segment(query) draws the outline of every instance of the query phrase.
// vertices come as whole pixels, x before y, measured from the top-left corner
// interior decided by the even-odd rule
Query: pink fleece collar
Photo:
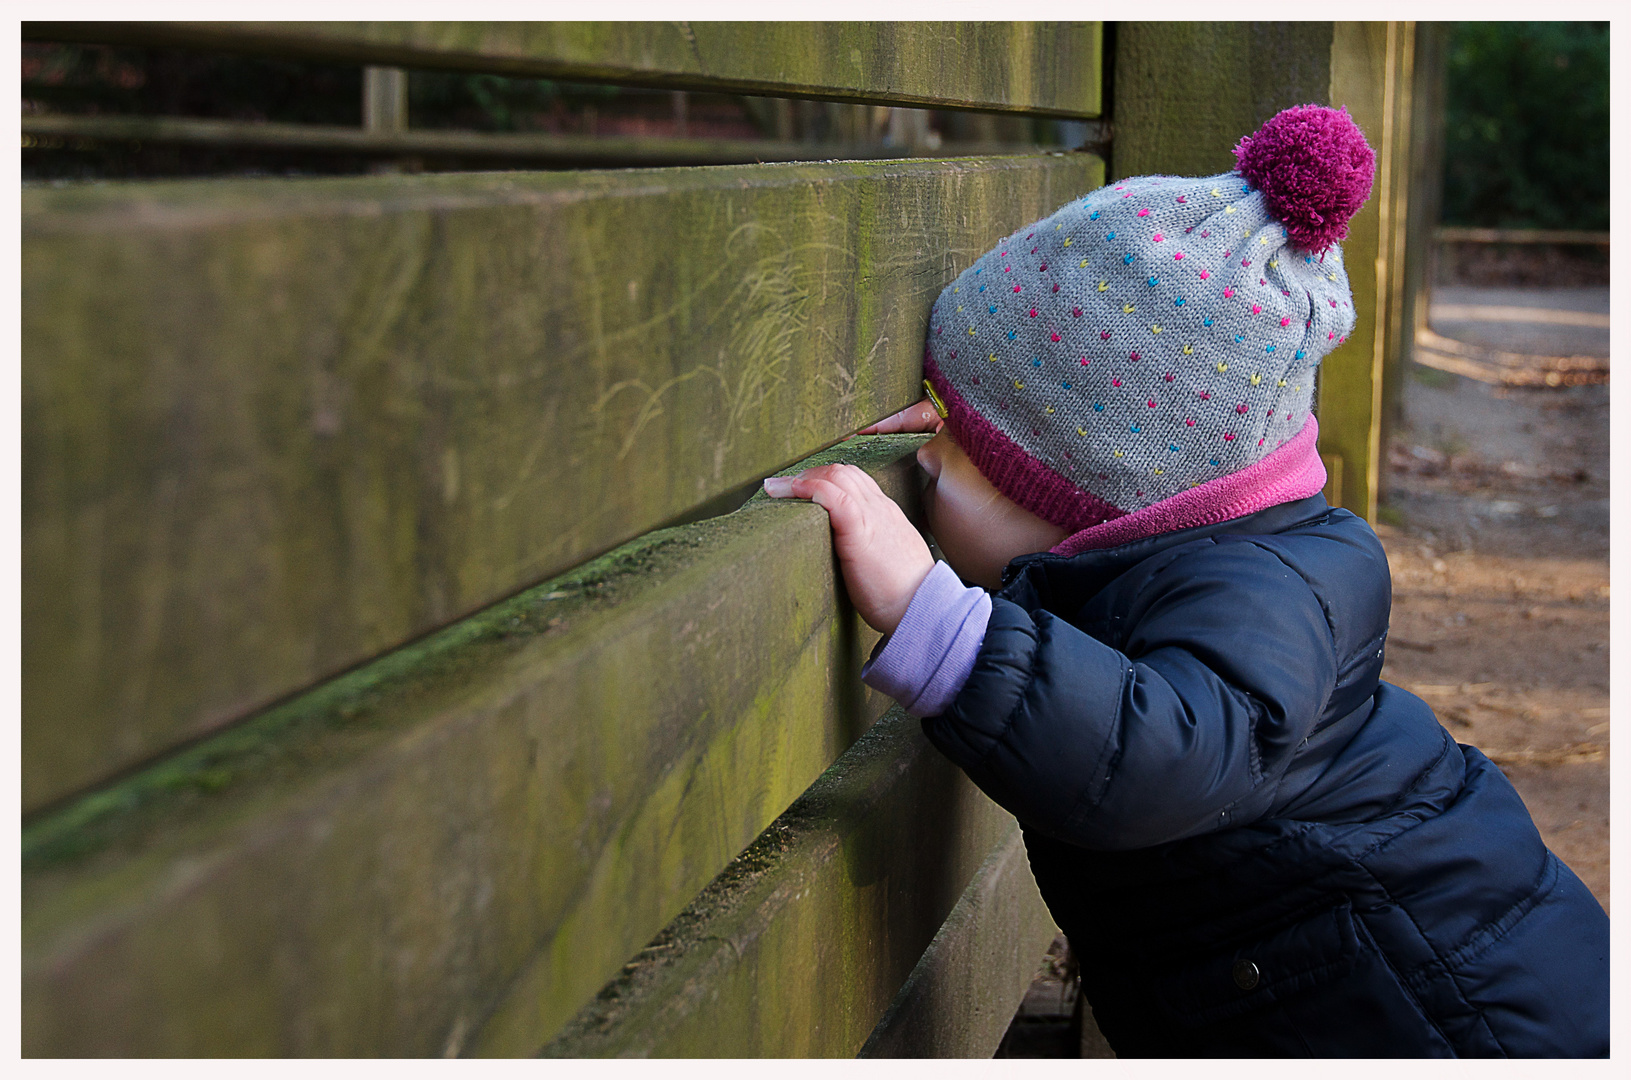
[[[1202,484],[1135,511],[1076,532],[1051,549],[1053,554],[1070,555],[1117,546],[1153,535],[1227,521],[1320,492],[1328,479],[1316,447],[1318,428],[1313,415],[1294,438],[1247,468]]]

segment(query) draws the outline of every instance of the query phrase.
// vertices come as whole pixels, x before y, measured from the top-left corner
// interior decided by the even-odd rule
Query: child
[[[827,508],[848,591],[863,619],[887,636],[862,676],[922,718],[927,737],[1022,823],[1037,885],[1080,960],[1083,990],[1106,1037],[1121,1056],[1594,1056],[1608,1053],[1608,918],[1577,877],[1545,848],[1514,788],[1479,750],[1456,744],[1421,700],[1380,680],[1391,597],[1385,552],[1363,520],[1326,504],[1312,406],[1315,365],[1350,332],[1356,317],[1336,242],[1370,190],[1374,156],[1345,111],[1303,105],[1282,112],[1237,148],[1238,172],[1203,178],[1139,177],[1097,191],[1003,241],[944,290],[930,315],[924,402],[866,431],[938,431],[921,450],[927,522],[948,563],[937,563],[903,514],[860,469],[832,465],[764,483],[770,495],[810,498]]]

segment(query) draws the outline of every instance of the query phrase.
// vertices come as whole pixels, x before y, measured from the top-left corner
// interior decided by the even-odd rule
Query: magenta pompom
[[[1344,109],[1304,104],[1283,110],[1264,124],[1255,134],[1242,139],[1235,149],[1239,173],[1263,194],[1269,210],[1284,224],[1292,241],[1301,249],[1320,252],[1347,236],[1347,222],[1368,198],[1373,182],[1375,157],[1362,132]]]

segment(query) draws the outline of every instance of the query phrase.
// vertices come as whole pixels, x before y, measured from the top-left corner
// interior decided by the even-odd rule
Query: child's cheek
[[[939,485],[935,478],[928,477],[921,495],[921,504],[926,528],[939,545],[943,526],[940,517]],[[941,546],[942,556],[945,548]]]
[[[960,578],[990,587],[993,576],[992,560],[987,552],[983,527],[986,523],[974,494],[958,483],[958,477],[946,470],[925,493],[925,520],[943,557]]]

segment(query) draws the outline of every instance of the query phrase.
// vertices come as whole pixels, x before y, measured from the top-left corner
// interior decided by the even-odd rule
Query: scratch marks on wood
[[[728,289],[699,320],[721,340],[712,363],[699,363],[654,385],[643,378],[624,379],[604,389],[591,408],[598,426],[604,423],[609,404],[625,392],[643,395],[620,442],[616,460],[626,459],[652,422],[665,413],[665,400],[673,391],[702,378],[714,407],[690,410],[687,415],[712,423],[715,477],[721,475],[737,438],[761,427],[757,421],[768,399],[786,383],[799,339],[808,332],[815,287],[825,289],[829,275],[846,272],[854,258],[843,246],[819,239],[793,244],[783,241],[782,232],[753,219],[736,225],[723,241],[719,269],[710,274],[696,293],[705,293],[724,274],[735,276]],[[681,306],[678,301],[646,323],[671,322]],[[836,270],[830,256],[838,254]]]
[[[707,68],[702,59],[695,34],[688,21],[679,21],[675,23],[688,43],[698,73],[707,73]]]

